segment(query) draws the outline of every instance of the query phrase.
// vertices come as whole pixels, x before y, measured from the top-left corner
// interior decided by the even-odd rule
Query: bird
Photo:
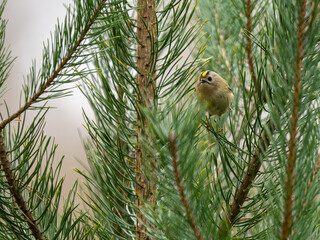
[[[196,93],[199,100],[201,104],[206,103],[207,105],[207,111],[210,118],[213,114],[219,116],[219,120],[222,115],[229,109],[232,103],[234,96],[232,90],[225,79],[224,79],[217,73],[213,71],[207,70],[200,74],[199,80],[196,86]]]

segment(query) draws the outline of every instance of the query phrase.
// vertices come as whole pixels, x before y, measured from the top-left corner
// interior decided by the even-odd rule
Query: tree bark
[[[137,98],[138,105],[137,107],[138,111],[136,129],[137,146],[135,151],[136,161],[136,189],[135,187],[136,195],[137,212],[136,235],[137,239],[150,239],[146,233],[146,227],[147,223],[145,218],[139,209],[143,207],[144,201],[151,202],[155,201],[154,197],[152,193],[154,188],[152,183],[143,172],[143,167],[148,166],[149,168],[155,165],[155,160],[145,155],[143,152],[141,144],[141,140],[145,135],[145,130],[148,129],[148,123],[140,110],[140,107],[147,108],[151,107],[154,101],[155,73],[155,61],[156,57],[155,46],[156,27],[155,22],[156,22],[155,7],[156,5],[155,0],[138,0],[138,8],[139,6],[137,21],[137,37],[138,41],[137,48],[137,67],[138,71],[136,79],[138,91]],[[152,172],[152,168],[148,170]]]

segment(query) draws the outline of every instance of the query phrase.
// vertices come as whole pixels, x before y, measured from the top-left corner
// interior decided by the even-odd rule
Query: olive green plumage
[[[205,71],[200,75],[199,80],[196,87],[196,93],[201,103],[206,102],[208,105],[208,109],[209,115],[218,115],[219,117],[227,111],[231,104],[233,99],[233,94],[231,89],[226,81],[218,74],[212,71]]]

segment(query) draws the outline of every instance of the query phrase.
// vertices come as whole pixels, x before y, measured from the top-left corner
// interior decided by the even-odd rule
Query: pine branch
[[[299,21],[297,34],[297,38],[298,56],[296,57],[295,66],[296,78],[294,82],[293,105],[292,113],[291,118],[291,128],[289,144],[289,151],[287,171],[286,189],[287,193],[284,209],[285,209],[283,222],[282,223],[282,227],[281,240],[288,239],[288,234],[289,236],[292,220],[293,191],[294,177],[294,173],[296,156],[297,136],[298,127],[299,109],[299,101],[301,90],[301,73],[303,65],[303,56],[304,48],[303,44],[305,27],[305,23],[304,23],[306,11],[306,0],[301,0],[300,5],[301,3],[299,14]]]
[[[224,225],[220,227],[220,235],[224,235],[228,233],[230,228],[235,224],[237,216],[240,212],[241,208],[245,201],[251,188],[252,183],[256,177],[263,162],[260,158],[266,150],[270,144],[270,138],[268,134],[266,129],[268,129],[271,136],[273,134],[274,128],[269,120],[266,125],[266,127],[263,131],[259,141],[259,144],[256,149],[246,173],[243,178],[240,185],[236,191],[234,199],[228,212],[225,216]]]
[[[247,43],[246,46],[246,50],[248,61],[250,71],[252,79],[254,83],[255,88],[255,92],[257,92],[257,78],[255,73],[253,56],[252,51],[252,41],[248,33],[246,36]],[[246,28],[249,33],[251,33],[252,29],[252,2],[251,0],[247,0],[246,5],[246,17],[247,19]]]
[[[6,150],[3,137],[1,133],[0,134],[0,157],[1,165],[5,174],[6,179],[9,186],[9,189],[13,199],[16,204],[20,210],[28,225],[30,230],[31,230],[33,236],[38,240],[42,240],[46,239],[44,235],[41,231],[39,226],[37,222],[36,222],[32,212],[31,212],[18,187],[17,182],[18,182],[15,178],[13,173],[12,170],[11,164],[8,159]]]
[[[257,146],[252,159],[246,173],[243,178],[240,185],[236,191],[234,199],[228,212],[225,217],[223,225],[220,228],[220,235],[224,235],[229,232],[229,229],[235,224],[237,216],[239,215],[241,208],[245,201],[251,188],[252,183],[256,177],[263,162],[260,158],[266,150],[270,144],[270,139],[268,134],[267,129],[270,131],[269,134],[272,135],[274,130],[274,125],[273,127],[269,119],[266,124],[266,128],[262,132],[259,142],[259,145]],[[246,38],[247,42],[246,47],[246,52],[248,60],[249,67],[252,79],[254,83],[255,89],[256,95],[258,87],[257,84],[257,79],[254,68],[254,62],[252,52],[252,41],[248,33]],[[248,32],[251,33],[252,29],[252,0],[247,0],[246,5],[246,14],[247,20],[246,27]]]
[[[203,238],[191,212],[189,204],[187,199],[184,193],[184,189],[181,180],[181,178],[177,163],[177,145],[176,141],[177,135],[173,132],[171,132],[169,137],[170,145],[170,149],[172,157],[173,167],[175,176],[175,180],[177,185],[180,197],[186,212],[186,214],[191,226],[194,231],[195,236],[197,240],[203,240]]]
[[[106,0],[101,0],[96,9],[89,20],[86,26],[80,35],[77,41],[75,41],[73,48],[68,52],[61,62],[57,67],[53,74],[52,74],[38,91],[26,102],[24,106],[23,106],[16,112],[0,123],[0,130],[2,130],[5,126],[16,118],[28,109],[32,104],[36,102],[39,98],[54,81],[59,75],[59,73],[63,70],[70,60],[73,57],[80,45],[83,41],[91,28],[97,17],[101,11]]]

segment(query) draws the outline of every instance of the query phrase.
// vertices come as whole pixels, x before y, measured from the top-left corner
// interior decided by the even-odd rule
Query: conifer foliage
[[[23,87],[20,107],[1,112],[0,132],[0,239],[246,239],[320,239],[319,226],[319,144],[320,34],[320,0],[296,0],[292,1],[268,0],[257,1],[247,0],[203,0],[199,1],[183,0],[162,1],[150,0],[74,0],[74,4],[69,7],[63,23],[59,23],[44,47],[41,68],[32,65]],[[86,179],[81,186],[81,205],[76,205],[74,198],[78,188],[76,182],[62,205],[61,192],[63,181],[59,174],[64,159],[53,165],[56,146],[51,137],[46,136],[43,130],[46,114],[50,109],[50,100],[71,95],[70,83],[76,83],[94,110],[94,119],[83,113],[88,137],[83,141],[87,156],[87,169],[76,171]],[[201,72],[208,69],[216,71],[227,80],[234,93],[232,108],[220,118],[206,116],[206,106],[199,105],[194,92],[194,85]],[[5,82],[8,78],[14,59],[4,44],[6,19],[0,18],[0,78],[1,96],[5,95]],[[6,2],[0,3],[0,15],[2,15]],[[27,120],[31,109],[34,113],[32,121]]]

